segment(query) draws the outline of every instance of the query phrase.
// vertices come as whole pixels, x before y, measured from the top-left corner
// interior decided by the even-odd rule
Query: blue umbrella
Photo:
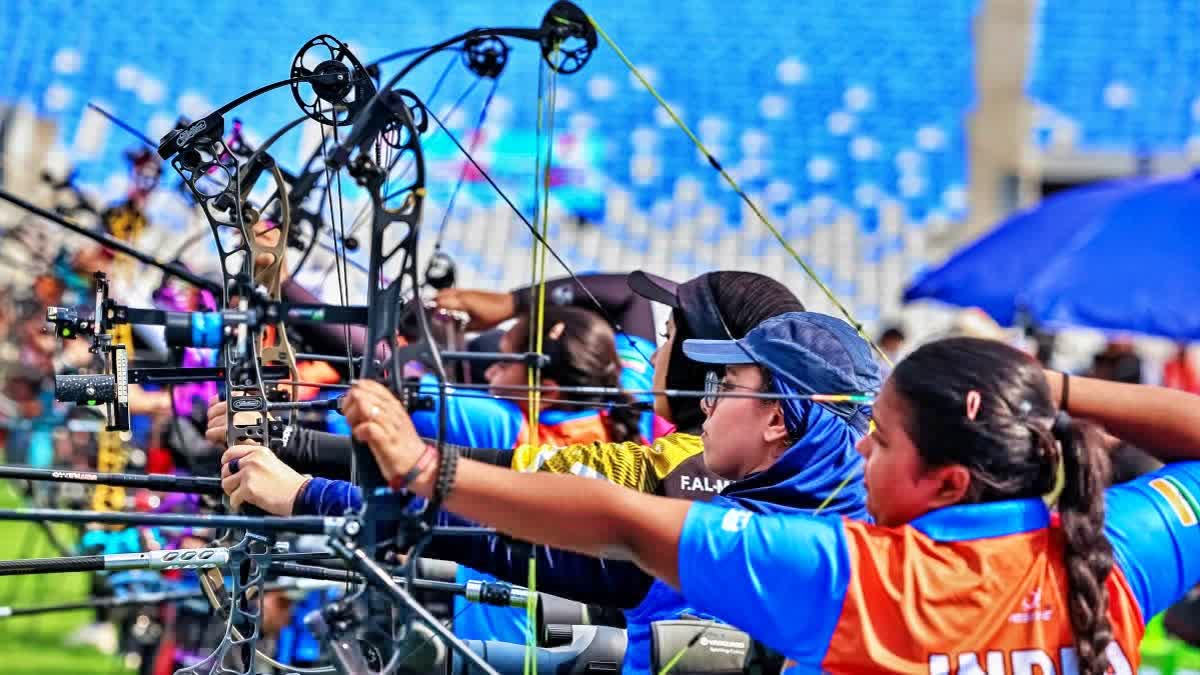
[[[1200,200],[1199,174],[1181,177],[1120,179],[1098,183],[1053,195],[1037,205],[1010,216],[989,233],[955,254],[946,263],[919,276],[904,292],[904,302],[927,298],[965,307],[978,306],[1003,325],[1013,325],[1022,312],[1045,328],[1087,327],[1110,331],[1128,331],[1189,341],[1200,340]]]

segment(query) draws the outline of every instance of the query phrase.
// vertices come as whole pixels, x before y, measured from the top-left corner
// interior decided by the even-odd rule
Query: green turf
[[[63,643],[69,635],[88,622],[93,615],[91,611],[76,611],[0,620],[0,673],[7,675],[124,675],[135,672],[123,668],[117,657],[109,656],[89,647],[66,648]],[[82,573],[49,575],[0,577],[0,605],[16,607],[67,602],[88,597],[88,574]],[[43,533],[31,524],[16,522],[0,522],[0,559],[51,557],[57,555]],[[0,482],[0,508],[10,508],[23,506],[8,482]],[[58,531],[62,540],[74,543],[73,530],[68,526],[59,526]]]

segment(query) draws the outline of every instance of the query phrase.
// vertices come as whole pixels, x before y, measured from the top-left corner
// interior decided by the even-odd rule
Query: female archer
[[[735,505],[694,503],[651,496],[576,477],[506,473],[477,462],[461,461],[446,508],[522,539],[609,558],[627,558],[680,592],[695,608],[738,626],[788,656],[794,672],[1026,672],[1135,673],[1143,624],[1200,581],[1200,462],[1182,462],[1107,490],[1107,452],[1094,425],[1070,417],[1091,418],[1125,441],[1162,450],[1163,460],[1200,458],[1200,398],[1182,392],[1046,374],[1029,356],[997,342],[955,337],[925,345],[896,366],[873,408],[874,431],[861,441],[873,525],[836,517],[754,511]],[[430,495],[437,453],[416,435],[401,406],[378,384],[361,382],[349,393],[346,414],[356,437],[368,443],[393,487]],[[692,356],[727,365],[724,387],[740,386],[740,368],[760,347],[743,340],[684,344]],[[748,412],[733,399],[706,403],[705,444],[746,432]]]
[[[703,402],[698,398],[659,396],[655,401],[658,411],[681,426],[647,447],[632,443],[579,445],[540,449],[536,456],[545,460],[535,467],[544,472],[581,472],[646,492],[703,499],[716,498],[715,491],[765,512],[825,510],[855,516],[865,516],[861,461],[853,446],[867,428],[866,411],[858,404],[832,403],[817,405],[807,400],[737,400],[730,406],[764,424],[757,440],[748,422],[742,440],[716,444],[703,441]],[[688,360],[681,349],[685,337],[727,336],[736,331],[760,332],[763,340],[788,347],[755,368],[745,368],[736,386],[772,393],[875,390],[879,375],[866,343],[846,323],[820,314],[779,311],[800,304],[780,283],[754,273],[726,272],[706,275],[679,286],[648,276],[630,283],[674,307],[665,342],[655,353],[655,389],[699,389],[718,383],[705,375],[713,368]],[[628,673],[649,672],[651,623],[694,612],[679,594],[629,563],[599,560],[552,549],[536,550],[538,589],[582,602],[624,608],[629,637],[624,670]],[[249,501],[275,513],[340,513],[357,507],[359,495],[347,485],[331,500],[325,479],[314,478],[300,489],[305,479],[272,455],[243,447],[231,449],[225,456],[228,488],[235,501]],[[520,584],[527,577],[529,555],[507,539],[494,536],[435,542],[426,555],[452,559]]]
[[[856,397],[838,397],[818,403],[808,395],[828,391],[875,391],[880,379],[868,344],[844,321],[818,313],[790,312],[764,320],[744,337],[745,360],[727,364],[691,364],[713,372],[703,380],[706,394],[699,407],[711,411],[720,391],[738,395],[720,404],[731,422],[718,434],[707,419],[700,430],[703,453],[699,460],[728,483],[712,501],[764,513],[827,513],[859,518],[866,517],[862,459],[855,450],[855,443],[867,429],[869,412]],[[532,559],[537,568],[538,590],[588,603],[624,608],[628,637],[624,673],[652,673],[650,649],[653,623],[704,613],[674,589],[627,562],[596,559],[559,550],[536,547]],[[225,454],[224,487],[234,503],[247,501],[279,514],[275,487],[305,481],[266,450],[238,445]],[[523,547],[499,535],[436,539],[425,550],[425,555],[458,561],[510,581],[522,582],[531,556]],[[316,512],[309,502],[311,490],[301,488],[294,513]],[[367,413],[381,420],[392,412],[379,404]],[[356,508],[360,498],[352,489],[341,508]],[[369,391],[382,391],[376,384]],[[715,373],[724,370],[724,380]]]

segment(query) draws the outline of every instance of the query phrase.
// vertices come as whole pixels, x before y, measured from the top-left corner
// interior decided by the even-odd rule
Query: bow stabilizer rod
[[[176,262],[164,262],[118,239],[98,231],[94,231],[38,206],[0,188],[0,199],[8,202],[28,212],[45,219],[109,248],[131,257],[145,264],[161,270],[165,273],[197,287],[220,294],[221,288],[220,284],[191,272]]]
[[[220,478],[178,476],[159,474],[104,473],[59,469],[43,469],[19,466],[0,466],[0,478],[67,483],[75,483],[140,488],[157,491],[215,495],[223,494]]]

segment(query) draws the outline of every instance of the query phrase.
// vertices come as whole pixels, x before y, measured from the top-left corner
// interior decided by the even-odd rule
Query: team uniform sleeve
[[[647,493],[655,493],[664,478],[686,461],[702,451],[698,442],[683,442],[677,435],[665,437],[648,446],[633,442],[600,442],[573,444],[564,446],[544,445],[540,446],[522,445],[514,450],[512,468],[519,471],[539,471],[577,475],[593,478],[600,478],[612,483]]]
[[[1122,571],[1142,611],[1143,621],[1148,621],[1184,596],[1190,588],[1200,583],[1200,461],[1169,464],[1157,471],[1111,488],[1106,492],[1107,504],[1106,533],[1113,546],[1116,562]]]
[[[617,333],[616,338],[617,351],[622,367],[618,385],[626,391],[648,392],[654,388],[653,383],[654,371],[650,356],[656,349],[654,342],[626,333]],[[655,430],[656,417],[651,408],[640,414],[639,431],[643,439],[652,440],[656,437]],[[653,406],[653,394],[643,393],[632,395],[635,400]]]
[[[321,477],[313,477],[296,496],[293,505],[293,515],[341,516],[362,509],[362,492],[358,487],[346,481],[329,479]]]
[[[299,427],[295,427],[287,442],[277,453],[280,459],[301,473],[309,473],[337,479],[348,479],[350,475],[350,457],[352,450],[352,441],[348,435],[340,435]]]
[[[511,448],[516,445],[523,423],[523,413],[510,402],[490,397],[485,392],[470,390],[461,390],[446,397],[446,424],[444,440],[455,445],[482,448]],[[410,416],[420,436],[427,438],[437,438],[438,412],[437,379],[431,375],[421,377],[420,393],[432,397],[434,409],[411,412]]]
[[[821,663],[837,625],[851,574],[851,562],[840,517],[826,516],[766,515],[699,502],[692,504],[682,529],[679,547],[679,574],[682,594],[699,611],[708,613],[749,633],[753,637],[797,662]]]
[[[639,491],[652,492],[654,481],[653,472],[649,471],[644,447],[636,443],[593,442],[558,446],[547,444],[536,446],[526,444],[516,448],[513,455],[512,469],[525,472],[540,471],[552,473],[572,474],[590,478],[598,478]]]

